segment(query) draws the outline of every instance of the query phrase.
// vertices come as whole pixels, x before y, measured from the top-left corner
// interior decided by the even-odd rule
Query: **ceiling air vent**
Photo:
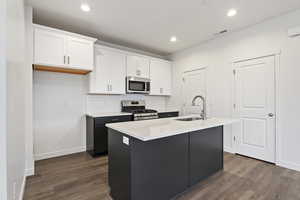
[[[296,37],[300,36],[300,27],[294,27],[296,28],[292,28],[288,29],[288,36],[291,37]]]
[[[223,30],[214,34],[216,36],[217,36],[227,33],[229,31],[226,29],[224,30]]]

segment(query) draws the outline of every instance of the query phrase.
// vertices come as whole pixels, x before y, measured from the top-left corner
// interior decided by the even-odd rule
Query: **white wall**
[[[300,10],[289,14],[269,20],[241,31],[231,33],[216,39],[177,53],[171,57],[174,62],[173,77],[173,96],[168,102],[168,106],[176,107],[180,108],[182,103],[181,78],[182,74],[185,70],[189,70],[204,66],[208,66],[208,93],[210,112],[210,116],[230,117],[232,109],[232,61],[258,57],[280,52],[281,50],[280,63],[279,80],[279,84],[277,92],[279,99],[277,99],[278,127],[278,134],[280,138],[279,145],[277,149],[279,157],[278,164],[291,168],[300,170],[300,147],[297,142],[300,141],[299,117],[297,116],[300,111],[300,95],[298,87],[300,84],[299,73],[300,53],[300,38],[287,38],[287,29],[291,27],[300,26]],[[225,130],[225,147],[228,151],[232,151],[232,134],[230,126]]]
[[[7,133],[6,120],[6,79],[6,1],[0,1],[0,59],[0,111],[1,109],[0,116],[0,178],[0,199],[3,200],[7,199],[7,165],[6,142],[6,137]]]
[[[120,101],[124,99],[145,99],[149,108],[158,109],[165,109],[166,102],[164,97],[145,97],[142,95],[87,95],[88,89],[88,76],[36,71],[34,73],[34,132],[34,153],[36,159],[41,159],[78,152],[85,151],[86,139],[85,114],[88,112],[96,113],[101,112],[120,112]]]
[[[26,7],[25,13],[26,37],[26,64],[25,79],[26,77],[25,84],[25,95],[26,95],[24,99],[26,107],[25,108],[26,116],[27,116],[25,120],[25,131],[26,153],[26,164],[25,162],[26,170],[26,175],[29,176],[34,174],[34,168],[33,145],[33,110],[32,98],[33,92],[32,94],[33,88],[33,72],[32,68],[33,58],[33,29],[32,24],[33,16],[33,11],[32,7]]]
[[[25,170],[25,125],[27,114],[25,109],[26,105],[24,100],[26,96],[26,77],[27,71],[24,54],[25,50],[24,45],[25,47],[24,4],[24,0],[6,0],[7,6],[7,58],[6,62],[7,66],[7,139],[7,200],[13,200],[21,198],[24,186],[25,178],[24,174]]]
[[[33,85],[34,123],[34,154],[36,159],[40,159],[83,151],[85,144],[85,121],[84,117],[86,108],[87,76],[58,73],[35,71],[33,78]]]
[[[167,109],[166,108],[166,97],[152,96],[139,95],[135,94],[132,94],[128,95],[112,95],[114,96],[108,95],[91,95],[87,96],[87,112],[90,113],[105,112],[103,113],[114,112],[120,112],[121,110],[121,100],[145,100],[147,108],[152,109],[158,110],[158,111]]]

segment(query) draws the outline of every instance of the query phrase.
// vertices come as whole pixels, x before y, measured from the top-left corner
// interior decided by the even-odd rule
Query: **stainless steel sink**
[[[203,120],[202,118],[198,117],[191,117],[187,118],[175,119],[178,121],[190,121]]]

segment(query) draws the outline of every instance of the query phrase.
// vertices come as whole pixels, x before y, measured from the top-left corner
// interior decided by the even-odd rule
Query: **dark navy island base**
[[[191,187],[219,171],[223,169],[223,126],[211,128],[202,130],[163,138],[149,141],[143,141],[126,135],[113,129],[109,129],[108,149],[109,161],[109,183],[111,195],[114,200],[169,200],[186,191]],[[129,144],[123,143],[123,136],[129,138]]]

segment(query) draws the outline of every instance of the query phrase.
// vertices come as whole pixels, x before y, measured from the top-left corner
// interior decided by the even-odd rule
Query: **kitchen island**
[[[238,120],[214,118],[206,120],[184,121],[178,121],[183,118],[170,118],[164,119],[107,124],[109,131],[108,141],[109,161],[109,183],[112,198],[116,200],[167,200],[175,197],[206,178],[223,169],[223,125],[230,124]]]

